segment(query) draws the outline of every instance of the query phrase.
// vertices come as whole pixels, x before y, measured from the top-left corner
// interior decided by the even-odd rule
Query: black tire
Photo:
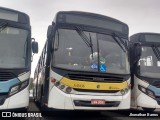
[[[40,109],[42,112],[46,112],[48,110],[43,101],[43,88],[41,88],[41,94],[39,102]]]
[[[142,109],[145,111],[152,112],[156,109],[154,108],[147,108],[143,107]]]
[[[11,111],[16,112],[22,112],[26,113],[28,111],[28,107],[23,107],[25,108],[19,108],[11,110]]]
[[[43,88],[41,88],[41,94],[39,102],[40,102],[40,107],[43,111],[43,105],[44,107],[43,100]]]
[[[29,107],[25,107],[27,108],[23,108],[22,111],[24,112],[28,112]]]

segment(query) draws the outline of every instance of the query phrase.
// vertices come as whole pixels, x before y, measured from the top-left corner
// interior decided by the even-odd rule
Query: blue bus
[[[131,68],[131,72],[132,92],[131,97],[132,95],[131,107],[134,108],[141,108],[147,111],[153,111],[158,108],[160,108],[160,34],[156,33],[139,33],[132,35],[130,38],[130,52]]]
[[[27,14],[17,11],[5,8],[0,7],[0,110],[5,109],[26,108],[28,107],[29,103],[29,87],[28,89],[31,70],[31,64],[32,52],[35,53],[39,52],[38,51],[38,44],[35,40],[31,38],[31,29],[29,17]]]

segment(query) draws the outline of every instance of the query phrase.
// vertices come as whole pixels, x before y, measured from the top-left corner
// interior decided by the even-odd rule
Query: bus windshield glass
[[[142,48],[142,52],[141,57],[138,63],[138,68],[139,68],[138,73],[141,77],[142,76],[153,78],[159,78],[160,76],[160,62],[157,57],[155,52],[154,51],[153,47],[151,47],[143,46]],[[160,47],[158,47],[156,48],[160,50]],[[160,54],[159,52],[158,54]]]
[[[129,72],[129,68],[128,57],[127,52],[124,52],[123,50],[117,43],[111,35],[101,34],[100,33],[83,31],[83,36],[75,30],[67,29],[58,29],[56,32],[54,46],[53,62],[53,66],[65,69],[76,70],[80,71],[101,72],[107,73],[124,74],[128,74]],[[87,44],[86,44],[85,40],[81,39],[85,36],[89,39],[88,40]]]
[[[28,31],[26,30],[10,27],[8,27],[6,26],[5,28],[1,29],[0,34],[0,40],[1,44],[0,45],[0,68],[22,68],[27,67],[27,41]]]

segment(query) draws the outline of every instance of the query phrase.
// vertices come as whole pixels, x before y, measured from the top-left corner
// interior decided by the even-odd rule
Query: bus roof
[[[65,19],[65,23],[67,22],[67,18],[63,18],[63,16],[67,15],[71,18],[69,19],[68,17],[68,23],[75,24],[83,23],[81,24],[85,23],[85,25],[91,25],[91,23],[99,22],[99,23],[95,25],[98,26],[99,24],[100,28],[102,26],[106,28],[114,28],[113,27],[115,24],[115,28],[118,32],[118,30],[125,31],[125,33],[129,34],[128,33],[130,32],[128,32],[129,30],[128,25],[116,19],[106,16],[94,13],[85,12],[77,11],[59,11],[56,15],[55,21],[56,23],[61,22],[62,24],[63,20],[61,19]],[[87,17],[92,19],[88,19],[82,18],[82,17]],[[89,20],[89,21],[87,24],[86,22],[87,20]],[[75,19],[71,19],[72,16]],[[96,20],[98,21],[94,21],[94,19]],[[83,22],[81,21],[85,21],[85,22],[81,23]],[[100,26],[100,22],[102,22],[101,24]],[[79,17],[76,17],[74,16],[78,16]],[[110,26],[108,25],[113,24]],[[76,19],[75,21],[73,20]],[[81,16],[80,18],[79,16],[80,16]],[[109,22],[106,22],[107,21]],[[106,24],[106,27],[105,26]],[[124,30],[121,30],[122,29]]]
[[[131,37],[130,35],[130,41],[132,41],[133,43],[136,42],[134,43],[139,42],[154,42],[152,43],[156,42],[160,42],[160,33],[145,32],[140,32],[142,33],[137,33],[132,35]]]
[[[1,7],[0,8],[0,20],[6,20],[10,21],[17,22],[24,24],[30,24],[29,16],[25,13],[15,10],[7,8]]]

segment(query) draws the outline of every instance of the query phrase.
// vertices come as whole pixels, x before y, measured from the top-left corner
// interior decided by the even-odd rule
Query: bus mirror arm
[[[136,58],[134,62],[134,63],[138,61],[139,60],[142,53],[142,50],[141,43],[136,43],[134,47],[135,51],[134,56]]]
[[[33,37],[32,40],[32,52],[34,53],[38,53],[38,41],[37,43]]]

